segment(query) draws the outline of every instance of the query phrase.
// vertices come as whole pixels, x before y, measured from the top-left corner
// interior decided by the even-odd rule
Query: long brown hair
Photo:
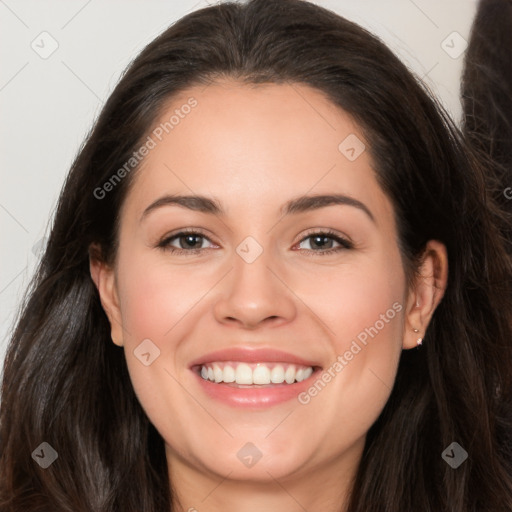
[[[160,512],[171,509],[172,487],[169,482],[163,439],[149,421],[134,393],[122,349],[111,342],[109,324],[89,272],[89,248],[95,241],[102,249],[97,256],[109,263],[115,259],[119,211],[136,171],[131,172],[100,200],[94,192],[123,166],[145,139],[167,100],[193,85],[210,83],[219,77],[231,77],[247,83],[303,83],[323,92],[332,102],[351,114],[364,131],[382,188],[393,202],[405,270],[411,278],[427,241],[435,238],[446,245],[449,259],[449,277],[446,293],[435,313],[420,350],[403,350],[392,394],[378,419],[371,427],[346,511],[351,512],[472,512],[512,510],[512,271],[500,228],[506,220],[488,190],[484,168],[450,118],[393,53],[381,41],[357,25],[321,7],[299,0],[252,0],[246,3],[226,3],[195,11],[174,24],[144,49],[130,66],[107,101],[93,129],[74,162],[62,190],[47,247],[19,315],[6,355],[0,409],[0,512],[70,511],[121,512]],[[58,459],[44,470],[31,455],[45,441],[58,452]],[[455,441],[468,453],[468,458],[454,470],[441,455]]]

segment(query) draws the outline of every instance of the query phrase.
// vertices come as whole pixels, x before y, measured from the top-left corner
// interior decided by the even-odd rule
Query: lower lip
[[[280,404],[297,398],[299,394],[311,386],[312,382],[321,370],[317,368],[308,378],[300,382],[296,382],[292,384],[271,384],[263,386],[237,387],[223,383],[214,383],[209,380],[205,380],[197,373],[192,370],[192,372],[199,381],[200,385],[206,394],[210,397],[231,406],[258,409],[265,408]]]

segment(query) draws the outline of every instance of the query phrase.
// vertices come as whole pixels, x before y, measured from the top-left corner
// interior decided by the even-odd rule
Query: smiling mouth
[[[316,371],[320,368],[316,366],[309,366],[279,362],[272,362],[250,363],[231,361],[214,362],[206,363],[194,366],[194,371],[205,380],[217,384],[241,388],[271,387],[277,385],[292,385],[307,379]]]

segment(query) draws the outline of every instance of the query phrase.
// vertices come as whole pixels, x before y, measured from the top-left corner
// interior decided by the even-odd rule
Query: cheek
[[[176,391],[171,377],[180,363],[179,358],[178,341],[186,324],[184,320],[194,301],[193,287],[188,287],[160,263],[154,259],[150,262],[148,257],[134,249],[123,251],[118,263],[118,284],[121,314],[124,332],[123,339],[126,360],[135,390],[145,407],[152,407],[152,401],[158,399],[157,395],[172,397]]]
[[[337,326],[343,335],[340,348],[344,348],[348,336],[351,340],[358,339],[362,343],[378,335],[384,343],[383,337],[388,339],[399,323],[397,319],[397,310],[403,310],[402,300],[403,300],[400,280],[390,286],[388,275],[379,272],[376,266],[373,272],[369,270],[347,280],[339,315],[340,320]]]
[[[127,340],[129,344],[140,343],[144,337],[159,340],[171,340],[171,333],[180,320],[190,311],[200,295],[201,290],[198,286],[201,278],[192,271],[184,272],[181,268],[174,272],[159,259],[138,254],[134,251],[119,262],[119,284],[121,308],[123,323],[127,332]]]
[[[128,249],[120,253],[118,264],[118,282],[120,305],[124,330],[124,348],[127,365],[133,387],[140,403],[152,423],[168,438],[184,439],[185,433],[180,423],[171,421],[174,417],[187,414],[187,402],[190,398],[180,383],[183,377],[183,358],[180,351],[180,340],[184,339],[191,328],[188,314],[198,298],[198,286],[190,286],[190,273],[182,272],[172,272],[154,257],[150,258],[143,253]]]
[[[331,423],[345,426],[345,433],[366,432],[379,415],[391,393],[402,348],[402,326],[404,311],[404,288],[405,278],[401,267],[397,262],[383,259],[346,270],[331,274],[321,294],[317,287],[316,294],[312,291],[309,299],[312,306],[329,328],[333,354],[330,365],[324,370],[321,380],[302,397],[303,403],[310,401],[311,406],[323,411],[330,409]]]
[[[329,268],[324,275],[319,274],[307,284],[303,282],[301,289],[304,300],[318,316],[330,333],[330,337],[338,354],[349,350],[352,340],[360,339],[361,344],[379,335],[382,345],[399,342],[403,307],[405,278],[400,265],[388,259],[369,259],[349,267]]]

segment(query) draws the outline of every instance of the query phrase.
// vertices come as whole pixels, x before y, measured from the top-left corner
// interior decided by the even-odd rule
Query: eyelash
[[[329,255],[344,250],[351,249],[354,247],[353,243],[330,230],[325,230],[321,231],[311,231],[297,243],[300,244],[309,238],[316,236],[328,237],[339,243],[341,247],[334,248],[323,251],[319,250],[305,250],[310,255]],[[203,238],[210,241],[208,237],[205,234],[198,230],[190,229],[184,229],[178,233],[164,238],[157,244],[157,248],[176,254],[182,254],[193,255],[198,254],[206,249],[201,248],[188,250],[170,246],[170,242],[185,235],[198,235]]]

